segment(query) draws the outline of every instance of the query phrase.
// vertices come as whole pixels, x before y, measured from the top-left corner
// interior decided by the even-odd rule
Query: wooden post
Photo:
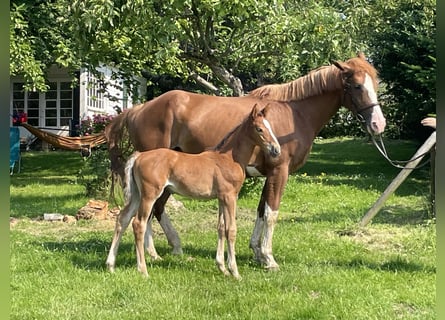
[[[372,218],[376,215],[390,195],[394,192],[412,171],[421,160],[422,160],[423,156],[416,158],[420,155],[425,154],[435,145],[436,141],[436,132],[434,131],[421,147],[416,152],[411,159],[416,159],[406,165],[391,183],[380,197],[362,219],[358,225],[362,227],[367,225]]]
[[[430,183],[430,198],[431,212],[434,218],[435,217],[436,217],[435,195],[435,165],[436,149],[432,148],[430,152],[431,162],[431,167],[430,174],[431,172]]]

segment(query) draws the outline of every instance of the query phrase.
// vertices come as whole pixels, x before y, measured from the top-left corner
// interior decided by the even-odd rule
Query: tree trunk
[[[221,95],[221,93],[219,89],[211,83],[206,80],[193,71],[190,75],[190,77],[196,81],[198,83],[207,89],[211,91],[215,94],[219,96]]]
[[[214,73],[218,78],[229,86],[233,91],[233,96],[243,96],[244,94],[243,86],[241,80],[237,77],[235,76],[226,69],[223,67],[217,65],[209,64],[209,66]]]

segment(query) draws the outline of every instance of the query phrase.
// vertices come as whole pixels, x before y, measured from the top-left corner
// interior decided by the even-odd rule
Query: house
[[[92,73],[85,69],[79,70],[76,74],[78,85],[72,88],[73,78],[66,69],[53,66],[48,70],[47,78],[49,87],[47,92],[28,92],[23,90],[24,83],[22,77],[16,76],[10,78],[10,114],[19,113],[26,113],[28,124],[33,126],[59,135],[70,136],[77,135],[77,126],[81,120],[96,114],[102,114],[111,115],[116,114],[116,108],[123,110],[138,102],[140,97],[144,97],[146,90],[146,80],[142,78],[136,78],[140,84],[137,96],[130,96],[129,91],[120,79],[115,80],[112,74],[113,69],[109,67],[101,67],[97,68],[101,75],[101,81]],[[20,136],[22,141],[29,141],[33,139],[33,135],[24,128],[20,127]],[[12,116],[9,124],[13,125]],[[107,84],[104,89],[103,83]]]

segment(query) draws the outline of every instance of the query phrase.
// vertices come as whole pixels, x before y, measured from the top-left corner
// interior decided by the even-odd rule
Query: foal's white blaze
[[[273,132],[272,130],[272,126],[271,126],[269,121],[266,120],[268,119],[263,119],[264,126],[266,127],[272,137],[273,140],[277,146],[278,149],[281,153],[280,145],[277,138]]]
[[[378,103],[377,94],[374,88],[373,82],[371,77],[367,73],[365,76],[365,81],[363,85],[366,90],[368,94],[369,99],[372,104],[376,104],[372,109],[370,128],[368,130],[370,129],[374,132],[369,132],[372,133],[379,134],[383,132],[385,128],[386,124],[386,120],[380,107]]]
[[[277,146],[279,146],[278,140],[277,139],[275,135],[272,130],[271,126],[268,120],[267,119],[263,119],[263,122],[265,126],[269,131],[269,132]]]

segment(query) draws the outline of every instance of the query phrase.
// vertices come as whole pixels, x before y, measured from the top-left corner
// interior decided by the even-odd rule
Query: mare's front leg
[[[147,252],[153,261],[154,260],[162,260],[162,259],[158,254],[154,245],[153,234],[152,224],[153,218],[153,214],[151,214],[147,222],[145,235],[144,240],[145,247]]]
[[[165,212],[165,206],[168,199],[171,193],[166,189],[165,189],[160,198],[156,201],[153,209],[153,213],[157,219],[161,226],[167,238],[169,244],[172,248],[172,254],[182,255],[183,253],[179,236],[177,232],[173,226],[168,216]],[[153,244],[153,238],[148,239],[146,234],[146,239],[147,251],[151,251],[157,254]],[[151,248],[148,247],[147,240],[149,241],[151,240]],[[151,225],[149,222],[149,226],[151,229]]]
[[[273,256],[272,248],[273,234],[276,222],[278,218],[278,212],[282,195],[288,179],[288,167],[283,165],[274,169],[272,173],[267,178],[262,193],[257,212],[257,216],[250,242],[250,246],[254,252],[256,260],[261,263],[264,263],[266,268],[270,270],[278,270],[279,266]]]

